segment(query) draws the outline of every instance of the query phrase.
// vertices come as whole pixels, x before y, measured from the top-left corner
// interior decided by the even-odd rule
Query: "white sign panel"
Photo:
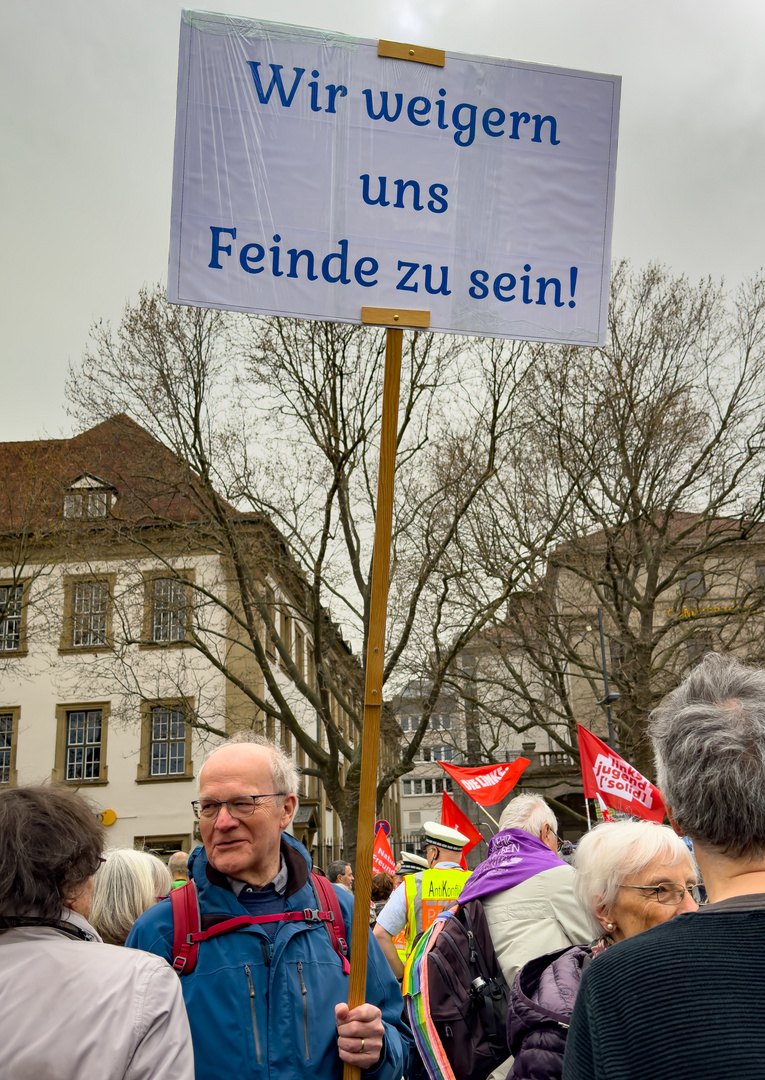
[[[186,11],[182,19],[168,298],[177,303],[286,316],[360,322],[362,306],[429,310],[431,330],[593,345],[605,340],[620,81],[619,77],[446,52],[444,68],[378,56],[378,42],[278,24]]]

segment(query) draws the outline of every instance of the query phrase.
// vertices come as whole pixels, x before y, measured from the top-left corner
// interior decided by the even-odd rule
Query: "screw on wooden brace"
[[[386,40],[379,40],[378,45],[378,56],[398,59],[441,67],[445,66],[445,51]]]

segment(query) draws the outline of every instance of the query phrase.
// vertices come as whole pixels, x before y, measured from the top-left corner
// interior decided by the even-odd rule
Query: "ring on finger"
[[[364,1053],[365,1040],[363,1036],[361,1039],[361,1044],[360,1053]]]

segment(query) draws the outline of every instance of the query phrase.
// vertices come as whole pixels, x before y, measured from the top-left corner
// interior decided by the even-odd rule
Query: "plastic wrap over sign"
[[[444,67],[378,56],[378,42],[278,24],[186,11],[182,16],[168,298],[177,303],[284,316],[360,322],[362,306],[430,311],[430,328],[436,331],[593,345],[605,340],[620,82],[619,77],[446,52]]]

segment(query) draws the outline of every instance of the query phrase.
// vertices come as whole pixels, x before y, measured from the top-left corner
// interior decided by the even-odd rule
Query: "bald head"
[[[199,778],[200,788],[209,765],[221,758],[221,767],[231,769],[246,768],[248,763],[257,768],[265,760],[270,771],[271,784],[270,791],[296,795],[298,788],[298,774],[293,762],[280,745],[250,731],[243,731],[236,734],[209,753],[200,771]]]

